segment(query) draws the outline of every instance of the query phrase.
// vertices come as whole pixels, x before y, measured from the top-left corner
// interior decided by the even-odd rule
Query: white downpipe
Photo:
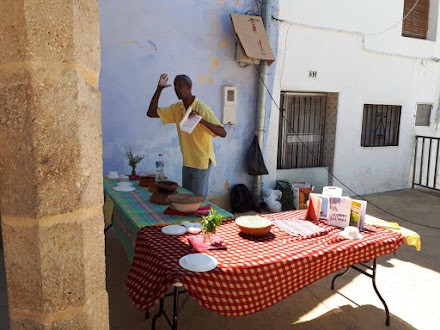
[[[262,152],[264,154],[263,150],[264,140],[264,132],[266,99],[267,91],[266,91],[268,71],[268,67],[266,61],[261,60],[258,68],[259,73],[261,77],[257,77],[258,81],[258,86],[257,91],[258,95],[257,102],[256,130],[255,132],[257,136],[259,145]],[[272,0],[263,0],[262,5],[262,18],[266,31],[267,36],[269,37],[271,18]],[[253,195],[256,200],[261,199],[262,183],[262,176],[260,175],[254,177],[254,184]]]

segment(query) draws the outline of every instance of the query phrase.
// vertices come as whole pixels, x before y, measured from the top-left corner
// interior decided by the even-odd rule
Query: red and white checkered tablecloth
[[[203,252],[218,259],[218,266],[214,270],[204,273],[195,273],[181,268],[178,262],[181,257],[194,252],[190,247],[187,240],[188,234],[180,237],[161,234],[161,227],[145,227],[138,232],[134,258],[126,283],[126,289],[136,308],[145,311],[152,309],[175,281],[183,283],[193,298],[201,305],[208,309],[227,316],[240,316],[254,313],[271,306],[312,283],[338,270],[360,262],[365,262],[397,250],[404,242],[404,238],[399,234],[385,229],[369,226],[370,231],[363,231],[364,239],[359,241],[343,239],[340,235],[341,229],[327,226],[322,222],[318,225],[331,229],[329,233],[323,236],[305,239],[290,236],[275,226],[269,235],[261,238],[251,238],[242,235],[233,220],[222,224],[217,230],[227,245],[227,250],[218,250]],[[270,219],[286,219],[305,215],[302,210],[266,215]]]

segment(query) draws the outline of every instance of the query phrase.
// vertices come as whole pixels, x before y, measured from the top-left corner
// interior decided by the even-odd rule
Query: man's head
[[[192,86],[192,82],[190,78],[186,75],[177,75],[174,80],[174,86],[175,92],[178,98],[179,99],[183,100],[191,96],[192,96],[191,90]]]

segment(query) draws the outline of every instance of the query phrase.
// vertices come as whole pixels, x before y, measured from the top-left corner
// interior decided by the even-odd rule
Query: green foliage
[[[136,175],[135,169],[137,165],[145,156],[146,155],[133,155],[132,149],[130,146],[129,148],[125,147],[126,154],[129,160],[129,164],[132,168],[132,175]]]
[[[218,214],[215,210],[211,209],[211,213],[207,216],[203,216],[203,220],[201,221],[201,225],[202,231],[207,232],[214,233],[216,232],[216,228],[222,223],[222,216]]]

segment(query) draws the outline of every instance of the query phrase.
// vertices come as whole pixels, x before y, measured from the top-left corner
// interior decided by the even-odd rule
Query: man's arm
[[[168,82],[168,75],[164,73],[160,75],[160,77],[157,88],[150,102],[150,104],[147,112],[147,116],[151,118],[158,118],[159,116],[157,112],[159,98],[163,89],[168,87],[171,86]]]
[[[210,130],[216,135],[224,138],[227,134],[224,128],[220,125],[215,125],[207,121],[202,118],[200,121],[200,124],[204,125],[206,127]]]
[[[223,126],[219,125],[216,125],[209,122],[202,118],[199,123],[203,125],[213,132],[216,135],[224,138],[227,134]],[[189,117],[190,118],[199,114],[197,111],[193,110]]]

